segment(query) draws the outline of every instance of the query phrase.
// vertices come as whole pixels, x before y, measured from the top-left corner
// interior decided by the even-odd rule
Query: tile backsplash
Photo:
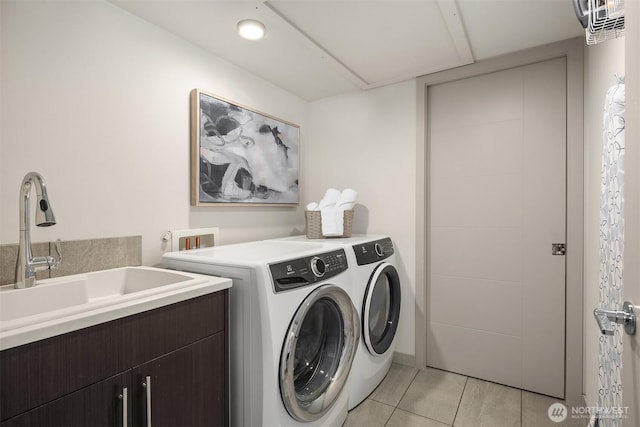
[[[62,262],[59,268],[38,272],[37,279],[63,276],[126,266],[141,266],[141,236],[126,236],[128,237],[107,238],[67,241],[61,242]],[[13,284],[18,251],[18,244],[0,245],[0,285]],[[40,256],[49,255],[56,256],[55,242],[32,243],[32,251],[34,256]]]

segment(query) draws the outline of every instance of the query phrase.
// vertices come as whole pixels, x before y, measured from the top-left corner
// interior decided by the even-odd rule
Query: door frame
[[[625,4],[625,89],[626,93],[625,108],[626,123],[625,134],[625,231],[624,254],[625,260],[632,260],[624,264],[624,299],[633,301],[637,309],[640,303],[640,265],[634,261],[640,258],[640,146],[640,82],[640,54],[637,47],[640,40],[640,2],[632,1]],[[633,336],[623,334],[623,356],[622,360],[623,406],[627,406],[629,418],[623,419],[622,425],[628,427],[637,426],[640,422],[640,362],[640,331]]]
[[[429,161],[430,149],[427,101],[429,86],[477,76],[558,58],[566,57],[567,73],[567,156],[566,242],[567,246],[566,265],[566,299],[565,360],[565,399],[568,405],[582,406],[583,372],[583,257],[584,214],[583,93],[583,38],[576,38],[502,56],[465,66],[416,78],[417,123],[416,168],[416,259],[426,261],[416,263],[415,350],[415,364],[418,369],[426,369],[426,332],[429,291],[430,250],[426,232],[430,229],[429,206]]]

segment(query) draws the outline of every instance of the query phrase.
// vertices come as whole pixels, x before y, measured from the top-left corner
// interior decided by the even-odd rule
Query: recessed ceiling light
[[[241,37],[250,40],[258,40],[264,37],[265,33],[265,28],[264,24],[256,20],[248,19],[244,20],[241,20],[237,25],[238,32]]]

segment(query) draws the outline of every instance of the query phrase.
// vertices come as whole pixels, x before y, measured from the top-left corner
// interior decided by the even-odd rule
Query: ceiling
[[[231,0],[109,0],[114,4],[195,44],[309,101],[343,93],[381,86],[516,51],[578,36],[585,34],[575,16],[571,0],[281,0],[259,1]],[[259,41],[246,41],[237,35],[236,26],[238,21],[251,18],[262,21],[267,29],[265,38]]]

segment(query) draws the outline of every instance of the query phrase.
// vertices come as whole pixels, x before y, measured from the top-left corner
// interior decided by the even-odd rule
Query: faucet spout
[[[58,259],[50,256],[42,257],[33,257],[32,254],[30,232],[30,200],[32,187],[35,186],[36,193],[37,197],[35,221],[36,225],[42,227],[55,225],[56,221],[48,197],[45,183],[41,175],[36,172],[30,172],[23,179],[20,190],[19,210],[20,222],[20,230],[19,249],[15,277],[15,288],[25,288],[34,286],[36,283],[36,272],[43,269],[57,268],[61,261],[59,242],[56,248],[58,255]]]

